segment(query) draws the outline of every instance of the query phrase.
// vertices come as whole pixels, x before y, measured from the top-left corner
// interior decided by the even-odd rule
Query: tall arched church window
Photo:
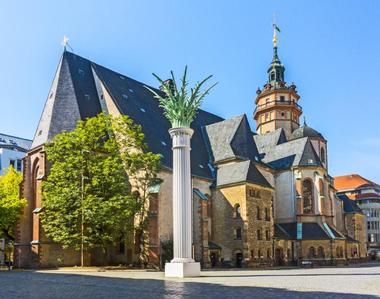
[[[319,179],[319,190],[320,196],[325,196],[325,191],[323,179]]]
[[[309,250],[308,254],[308,258],[315,258],[316,254],[315,249],[314,247],[310,247]]]
[[[313,184],[312,180],[308,179],[305,179],[302,183],[302,190],[303,208],[303,212],[307,214],[313,213],[314,208],[313,205]]]
[[[38,158],[34,161],[32,169],[32,187],[33,193],[32,210],[36,207],[36,199],[38,191],[38,187],[37,183],[39,174],[39,160]]]
[[[322,147],[321,149],[321,153],[320,154],[322,163],[326,163],[325,149]]]
[[[325,257],[324,248],[321,246],[319,246],[318,249],[318,257],[320,258],[324,258]]]
[[[238,204],[237,203],[234,207],[234,218],[239,218],[241,217],[240,210],[240,205]]]

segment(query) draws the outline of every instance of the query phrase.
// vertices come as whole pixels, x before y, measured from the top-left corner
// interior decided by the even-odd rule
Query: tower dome
[[[325,139],[321,133],[310,127],[305,123],[304,125],[296,129],[292,134],[290,139],[292,140],[301,138],[305,137],[320,138],[320,139],[325,140]]]

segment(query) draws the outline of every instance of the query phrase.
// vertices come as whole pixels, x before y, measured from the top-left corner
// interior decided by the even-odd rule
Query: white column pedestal
[[[200,276],[200,264],[199,262],[195,262],[179,263],[171,262],[165,264],[165,276],[168,277],[177,277],[181,278],[188,277],[196,277]]]
[[[190,146],[190,140],[193,133],[192,129],[187,127],[171,128],[169,132],[172,138],[173,162],[173,251],[174,259],[169,263],[165,264],[165,277],[189,277],[200,276],[200,263],[196,262],[192,259],[192,188],[191,183]]]

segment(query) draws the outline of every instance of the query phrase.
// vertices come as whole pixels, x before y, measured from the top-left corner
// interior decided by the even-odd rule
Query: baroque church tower
[[[300,98],[296,90],[296,86],[292,83],[290,86],[285,83],[285,67],[281,62],[278,55],[277,38],[277,27],[274,26],[274,34],[273,39],[274,49],[273,58],[267,72],[268,74],[268,80],[261,91],[258,87],[255,105],[256,103],[256,108],[253,114],[253,117],[256,122],[256,132],[259,134],[263,134],[275,131],[276,129],[283,128],[287,137],[289,137],[291,133],[299,127],[299,119],[303,109],[298,105],[298,101]]]

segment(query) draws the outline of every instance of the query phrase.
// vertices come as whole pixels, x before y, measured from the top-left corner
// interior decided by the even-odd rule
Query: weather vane
[[[273,41],[274,47],[277,47],[278,40],[277,36],[277,32],[281,32],[279,27],[278,26],[276,22],[275,13],[273,15],[273,21],[272,25],[273,29]]]
[[[72,52],[73,50],[73,49],[69,44],[69,38],[65,35],[64,34],[61,44],[64,48],[64,51],[66,51],[66,49],[68,46],[71,50]]]

